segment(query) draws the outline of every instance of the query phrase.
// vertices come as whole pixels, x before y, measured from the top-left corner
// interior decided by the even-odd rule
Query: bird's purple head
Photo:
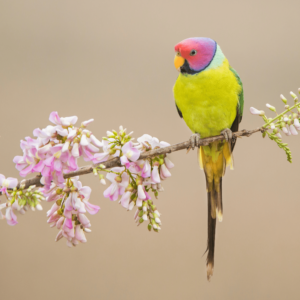
[[[175,66],[181,73],[185,73],[192,74],[198,73],[206,68],[210,64],[214,57],[217,47],[217,43],[213,40],[209,38],[200,37],[196,38],[189,38],[182,41],[175,46],[176,53],[174,61]]]

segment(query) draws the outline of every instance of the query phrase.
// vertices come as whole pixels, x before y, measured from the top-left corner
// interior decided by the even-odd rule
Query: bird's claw
[[[226,141],[227,142],[231,141],[233,137],[232,131],[228,128],[224,129],[222,132],[221,130],[221,135],[223,135]]]
[[[201,138],[199,133],[197,133],[193,134],[190,138],[190,146],[192,149],[193,151],[196,145],[197,148],[198,147],[200,146],[200,140]]]

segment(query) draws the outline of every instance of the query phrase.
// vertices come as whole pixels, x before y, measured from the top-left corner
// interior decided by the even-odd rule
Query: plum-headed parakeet
[[[200,37],[202,38],[190,38],[184,40],[175,46],[176,53],[174,63],[176,68],[180,73],[174,86],[174,96],[178,112],[181,118],[183,118],[188,126],[194,134],[191,137],[191,143],[193,150],[195,146],[199,147],[199,139],[212,136],[220,135],[224,135],[224,140],[214,142],[206,146],[200,146],[199,151],[199,161],[201,168],[205,171],[208,203],[207,277],[209,281],[213,273],[216,223],[216,218],[222,222],[223,207],[222,200],[222,178],[225,173],[226,166],[233,168],[233,164],[232,151],[236,141],[232,137],[232,131],[237,131],[242,118],[244,100],[242,83],[237,73],[229,64],[218,44],[213,39]]]

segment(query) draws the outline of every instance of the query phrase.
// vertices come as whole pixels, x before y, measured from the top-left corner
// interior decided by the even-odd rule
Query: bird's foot
[[[228,128],[226,128],[222,131],[221,132],[221,136],[222,134],[227,142],[231,142],[231,141],[233,137],[232,131]]]
[[[191,147],[193,151],[196,145],[196,147],[197,147],[201,146],[198,144],[200,144],[200,140],[201,138],[199,133],[197,133],[193,134],[190,138],[190,149]]]

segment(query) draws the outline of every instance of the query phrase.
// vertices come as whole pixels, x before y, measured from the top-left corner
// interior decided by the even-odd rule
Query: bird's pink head
[[[182,41],[175,46],[176,55],[174,62],[176,68],[182,73],[194,74],[199,72],[203,70],[210,64],[214,57],[217,47],[217,43],[213,40],[209,38],[200,37],[198,38],[189,38]]]

